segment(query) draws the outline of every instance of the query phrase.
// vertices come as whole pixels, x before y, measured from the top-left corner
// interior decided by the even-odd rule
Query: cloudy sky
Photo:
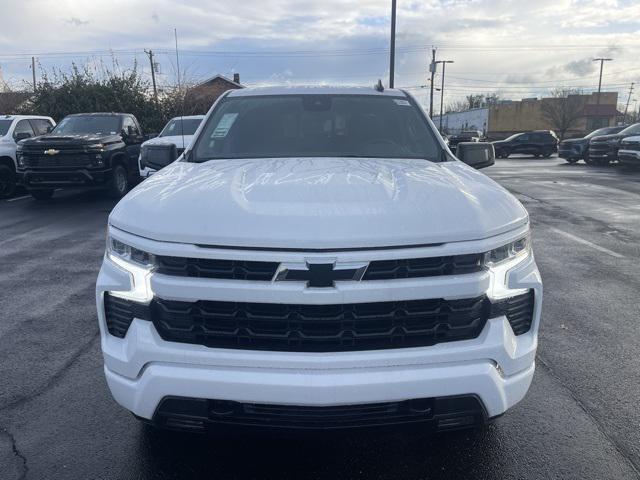
[[[33,54],[42,69],[68,69],[71,63],[111,67],[114,57],[121,68],[130,67],[136,59],[146,75],[150,72],[144,49],[154,49],[160,66],[160,83],[175,82],[174,27],[178,30],[182,66],[190,80],[204,79],[218,73],[229,75],[239,71],[243,84],[306,83],[372,84],[379,78],[388,79],[389,16],[391,0],[127,0],[94,1],[88,0],[0,0],[1,25],[0,34],[0,62],[5,80],[14,87],[31,78],[30,62]],[[437,46],[439,58],[456,61],[447,67],[445,104],[470,93],[498,93],[506,99],[542,95],[551,87],[566,86],[590,91],[597,89],[598,65],[591,60],[600,55],[615,58],[605,66],[603,89],[620,91],[620,101],[625,101],[630,82],[640,79],[640,0],[398,0],[396,86],[407,87],[426,101],[427,72],[431,46]]]

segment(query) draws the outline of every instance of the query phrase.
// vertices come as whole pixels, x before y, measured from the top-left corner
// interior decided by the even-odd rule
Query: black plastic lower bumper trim
[[[393,429],[405,427],[416,427],[421,431],[439,432],[469,428],[485,424],[488,419],[484,406],[476,395],[416,399],[394,402],[354,405],[326,406],[305,406],[244,403],[222,400],[179,397],[165,397],[156,410],[152,422],[155,426],[166,429],[204,433],[215,433],[223,431],[251,430],[302,431],[333,431],[370,429]]]

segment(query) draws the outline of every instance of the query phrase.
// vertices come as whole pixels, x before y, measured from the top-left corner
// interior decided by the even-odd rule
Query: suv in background
[[[479,142],[483,140],[484,136],[481,131],[473,130],[463,131],[457,134],[453,134],[448,137],[449,142],[448,144],[451,151],[455,154],[456,149],[458,144],[462,142]]]
[[[633,136],[631,137],[627,137],[622,140],[618,152],[618,160],[621,165],[628,167],[633,167],[635,168],[640,167],[640,136]]]
[[[506,139],[493,142],[497,158],[507,158],[512,154],[525,154],[547,158],[557,151],[558,139],[555,133],[549,130],[541,130],[514,134]]]
[[[589,143],[589,151],[586,163],[593,165],[605,165],[613,161],[618,161],[618,152],[622,140],[627,137],[640,135],[640,122],[626,127],[617,133],[592,137]]]
[[[472,427],[500,415],[523,398],[533,378],[543,287],[530,245],[530,218],[520,202],[496,182],[474,169],[493,164],[493,146],[485,143],[459,143],[458,159],[449,152],[432,122],[409,93],[379,86],[375,89],[360,87],[270,87],[227,91],[216,102],[181,158],[147,179],[118,203],[109,216],[107,248],[95,289],[106,380],[116,401],[139,418],[159,427],[197,432],[220,431],[230,427],[264,427],[302,430],[416,425],[423,429],[447,430]]]
[[[44,116],[18,115],[4,115],[0,117],[0,198],[7,198],[13,195],[16,189],[17,183],[17,166],[16,153],[18,142],[25,139],[45,134],[55,126],[55,122],[52,118]]]
[[[138,159],[141,144],[144,139],[139,123],[133,115],[124,113],[86,113],[67,116],[48,134],[21,142],[17,150],[18,172],[21,182],[36,199],[41,200],[51,198],[55,189],[71,187],[93,187],[106,189],[112,197],[119,198],[125,195],[131,185],[139,180]]]
[[[166,125],[157,137],[146,141],[141,146],[139,161],[140,177],[145,178],[166,166],[164,155],[153,155],[158,151],[163,151],[163,147],[170,145],[175,146],[174,159],[180,156],[191,141],[195,132],[204,118],[204,115],[196,115],[192,116],[185,116],[172,118]]]
[[[575,163],[582,159],[586,162],[588,158],[590,140],[595,137],[604,135],[615,134],[626,128],[626,126],[616,126],[612,127],[606,127],[598,129],[581,138],[574,138],[561,141],[558,146],[558,157],[564,159],[569,163]]]

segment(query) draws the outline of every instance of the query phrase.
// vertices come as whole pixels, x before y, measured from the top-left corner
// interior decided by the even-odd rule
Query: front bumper
[[[585,150],[580,147],[568,147],[560,146],[558,149],[558,157],[565,159],[583,159],[585,156]]]
[[[634,150],[626,150],[622,149],[618,151],[618,161],[622,164],[633,166],[640,166],[640,151]]]
[[[613,161],[617,160],[618,152],[618,148],[610,145],[594,144],[589,146],[589,151],[588,155],[590,159],[598,161],[598,160],[603,161]]]
[[[109,182],[111,174],[111,169],[67,169],[61,170],[28,169],[18,171],[19,182],[26,187],[30,189],[47,188],[56,188],[73,186],[84,187],[103,187]]]
[[[535,296],[534,318],[530,331],[521,335],[515,335],[505,316],[489,319],[478,337],[424,347],[342,352],[289,352],[224,349],[166,341],[161,338],[151,322],[135,318],[123,339],[110,335],[107,330],[103,304],[104,291],[125,290],[131,288],[129,275],[106,258],[97,281],[97,302],[106,380],[117,403],[146,420],[155,418],[164,399],[175,397],[265,405],[281,405],[319,407],[374,404],[457,396],[478,397],[488,418],[498,416],[517,403],[525,396],[533,377],[542,299],[542,284],[534,259],[530,257],[507,274],[508,288],[533,289]],[[152,275],[151,289],[162,298],[324,304],[333,302],[356,303],[378,300],[408,300],[414,298],[466,298],[487,292],[490,287],[489,273],[483,272],[440,278],[411,279],[336,285],[332,292],[309,289],[294,284],[278,285],[228,280],[178,279],[164,275]]]

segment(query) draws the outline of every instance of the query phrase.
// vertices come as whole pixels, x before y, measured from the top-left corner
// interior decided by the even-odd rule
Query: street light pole
[[[602,79],[603,70],[603,66],[605,61],[611,61],[614,59],[610,58],[595,58],[597,59],[593,59],[593,61],[599,61],[600,63],[600,68],[599,81],[597,97],[597,103],[599,106],[600,102],[600,98]]]
[[[433,106],[434,84],[434,79],[436,71],[436,49],[432,47],[432,60],[430,66],[431,81],[430,82],[430,95],[429,112],[429,116],[432,120],[433,116]]]
[[[445,68],[447,63],[454,63],[454,61],[446,60],[441,60],[434,63],[442,63],[442,70],[441,93],[441,99],[440,112],[439,127],[440,133],[442,133],[443,117],[443,110],[444,92],[445,72]]]
[[[394,88],[394,78],[395,56],[395,51],[396,11],[396,0],[392,0],[391,25],[390,51],[390,57],[389,80],[389,88]]]

